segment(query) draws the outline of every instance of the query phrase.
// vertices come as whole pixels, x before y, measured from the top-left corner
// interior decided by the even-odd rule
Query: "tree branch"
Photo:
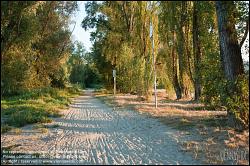
[[[247,36],[249,29],[249,19],[248,21],[247,19],[245,32],[240,43],[240,49],[242,47],[247,37]]]
[[[67,43],[64,43],[64,44],[58,57],[60,57],[62,54],[65,48]],[[70,34],[69,38],[69,40],[72,35],[74,31],[76,25],[76,21],[73,29]]]
[[[126,22],[128,33],[130,28],[129,27],[129,22],[128,17],[126,12],[125,5],[126,2],[123,2],[122,7],[122,9]]]
[[[21,12],[18,23],[17,30],[17,34],[20,35],[20,25],[22,17],[22,12]]]

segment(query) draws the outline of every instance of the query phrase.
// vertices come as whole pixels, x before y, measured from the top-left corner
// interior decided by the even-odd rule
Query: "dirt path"
[[[178,131],[174,130],[163,124],[156,119],[151,118],[134,111],[126,110],[118,110],[111,108],[92,96],[92,90],[86,90],[84,95],[75,99],[69,110],[64,112],[65,116],[61,118],[56,118],[54,122],[49,125],[56,125],[57,127],[49,128],[47,133],[42,133],[30,126],[22,127],[22,132],[18,134],[11,132],[6,133],[1,136],[1,140],[2,146],[15,146],[12,150],[18,151],[26,153],[30,151],[44,154],[40,158],[49,156],[53,159],[46,161],[37,161],[46,163],[59,162],[73,164],[201,164],[191,156],[182,151],[178,145],[179,137]]]

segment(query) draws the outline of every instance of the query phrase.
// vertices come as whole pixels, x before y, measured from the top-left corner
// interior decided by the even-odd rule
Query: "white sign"
[[[116,70],[113,70],[113,77],[116,77]]]

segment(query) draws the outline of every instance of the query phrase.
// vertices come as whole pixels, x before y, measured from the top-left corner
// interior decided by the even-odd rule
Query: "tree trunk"
[[[143,49],[142,53],[144,58],[145,58],[145,64],[144,81],[144,95],[147,101],[149,101],[151,95],[149,91],[150,91],[149,86],[149,74],[150,68],[149,70],[150,64],[149,66],[150,62],[149,63],[150,59],[149,53],[148,55],[147,53],[146,36],[146,27],[145,16],[142,21],[143,22],[142,29],[142,39]]]
[[[195,96],[195,100],[199,100],[199,99],[201,95],[201,74],[200,70],[201,56],[201,49],[199,35],[199,27],[198,12],[197,3],[199,3],[198,1],[194,1],[193,18],[193,44],[194,62],[194,70],[195,74],[194,78]]]
[[[193,85],[194,87],[194,82],[193,73],[192,69],[193,71],[191,64],[192,66],[191,54],[190,47],[188,43],[189,39],[189,24],[187,24],[186,35],[186,48],[187,62],[188,73],[190,78]]]
[[[186,60],[185,60],[187,55],[186,46],[186,40],[185,31],[187,27],[186,28],[187,6],[187,2],[183,1],[181,3],[181,13],[180,20],[178,28],[178,32],[177,36],[178,38],[178,52],[179,70],[179,81],[181,89],[182,97],[188,97],[187,89],[189,88],[187,86],[184,82],[184,75],[187,74],[186,70],[184,69],[187,69]]]
[[[177,62],[176,47],[176,33],[174,29],[173,31],[173,40],[172,55],[173,65],[172,63],[173,71],[173,84],[176,94],[177,100],[182,98],[181,88],[180,84],[178,80],[177,67]]]
[[[220,51],[221,61],[223,69],[225,76],[226,79],[232,82],[236,80],[239,75],[244,74],[243,61],[242,59],[240,46],[237,39],[237,33],[235,27],[235,6],[233,1],[216,1],[216,8],[218,24],[219,36]],[[240,125],[241,126],[239,121],[235,116],[229,109],[228,111],[228,115],[229,125],[234,126],[232,127],[239,128]],[[230,91],[232,92],[236,92],[236,86],[232,87],[231,87]],[[237,94],[240,95],[242,94]]]
[[[244,74],[243,62],[241,54],[241,50],[239,44],[238,45],[237,35],[235,27],[235,6],[233,2],[234,1],[216,1],[216,8],[218,24],[219,33],[220,53],[223,69],[226,79],[233,81],[237,78],[238,75]]]

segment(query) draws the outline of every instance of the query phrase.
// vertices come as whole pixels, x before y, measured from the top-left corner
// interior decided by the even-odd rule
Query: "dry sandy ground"
[[[227,125],[227,115],[226,111],[220,110],[208,110],[203,104],[192,101],[189,99],[180,101],[167,99],[165,90],[158,90],[158,108],[154,109],[154,98],[152,95],[151,101],[142,100],[142,98],[135,95],[127,94],[117,94],[115,99],[112,94],[106,94],[102,92],[96,92],[95,95],[107,104],[111,106],[115,106],[119,109],[123,110],[130,109],[135,110],[142,114],[147,115],[158,120],[162,123],[171,128],[177,130],[178,144],[181,145],[183,151],[192,155],[196,159],[203,164],[216,164],[214,165],[227,164],[231,165],[238,164],[249,165],[249,129],[242,132],[237,131]]]
[[[6,160],[2,162],[13,163],[22,162],[23,164],[30,163],[61,164],[59,163],[68,164],[201,164],[201,161],[197,160],[191,155],[182,150],[178,142],[189,138],[193,135],[185,135],[185,138],[179,131],[165,125],[157,119],[147,116],[143,113],[125,109],[118,109],[108,106],[93,96],[92,90],[86,90],[85,94],[75,99],[69,109],[64,111],[65,116],[61,118],[55,118],[53,124],[47,124],[47,130],[35,129],[33,125],[26,126],[22,128],[20,133],[11,131],[1,135],[1,147],[9,147],[12,152],[17,151],[25,154],[36,153],[36,155],[26,155],[27,159],[20,159],[16,161],[12,160],[7,160],[6,158],[10,159],[14,156],[8,155],[3,156]]]

